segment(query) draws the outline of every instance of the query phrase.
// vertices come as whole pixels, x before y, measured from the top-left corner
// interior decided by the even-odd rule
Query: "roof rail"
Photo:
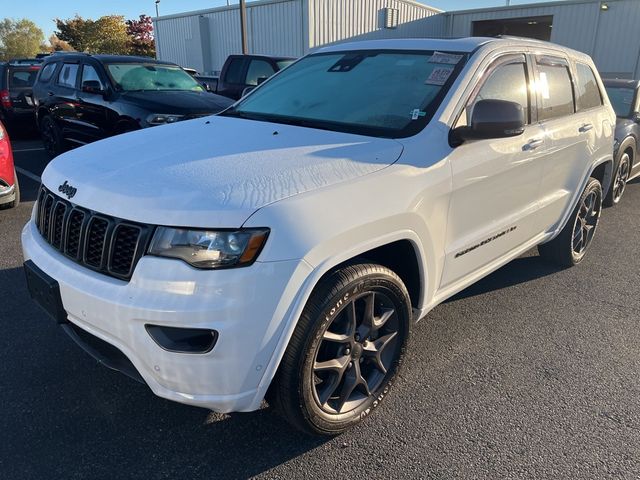
[[[7,63],[10,65],[38,65],[42,63],[42,59],[30,58],[16,58],[9,60]]]

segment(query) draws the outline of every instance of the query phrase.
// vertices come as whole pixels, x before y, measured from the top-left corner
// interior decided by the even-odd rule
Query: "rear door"
[[[247,86],[256,86],[263,81],[273,75],[276,71],[275,67],[267,60],[258,58],[254,58],[249,61],[245,82]]]
[[[475,101],[486,99],[508,100],[521,104],[525,112],[526,126],[523,134],[515,137],[467,141],[453,150],[449,157],[452,170],[452,191],[448,219],[446,257],[441,287],[445,288],[514,250],[540,232],[541,226],[538,211],[538,195],[545,148],[544,132],[535,120],[535,103],[530,86],[532,71],[524,53],[502,56],[493,62],[482,75],[480,81],[469,98],[455,126],[469,125]]]
[[[541,208],[551,227],[556,227],[573,200],[573,196],[583,178],[597,146],[596,136],[602,135],[602,125],[596,125],[597,121],[589,112],[578,113],[575,96],[577,87],[569,61],[564,57],[553,55],[535,55],[534,59],[539,122],[552,149],[549,156],[544,157],[541,187]]]

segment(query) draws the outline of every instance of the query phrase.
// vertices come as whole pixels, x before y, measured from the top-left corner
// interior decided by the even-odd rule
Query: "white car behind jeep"
[[[265,398],[297,426],[309,432],[335,435],[365,418],[381,402],[396,379],[412,324],[441,302],[538,244],[540,255],[567,267],[581,262],[591,243],[600,217],[604,185],[610,185],[615,116],[593,63],[587,55],[546,43],[515,39],[470,38],[454,40],[389,40],[344,44],[321,49],[277,74],[221,115],[121,135],[66,153],[48,165],[33,215],[22,234],[28,282],[32,296],[84,349],[106,364],[146,383],[160,397],[223,412],[256,410]]]

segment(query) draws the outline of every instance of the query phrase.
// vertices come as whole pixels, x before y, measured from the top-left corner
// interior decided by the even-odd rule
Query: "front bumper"
[[[15,200],[15,184],[10,186],[3,186],[0,181],[0,205],[11,202]]]
[[[209,408],[217,412],[250,411],[259,408],[265,389],[261,384],[265,370],[272,360],[284,328],[287,313],[302,285],[311,272],[311,267],[302,260],[256,263],[250,267],[212,271],[197,270],[180,261],[147,256],[140,260],[130,281],[124,282],[87,269],[66,258],[42,239],[34,224],[31,220],[21,233],[25,260],[31,260],[48,275],[58,281],[64,309],[73,325],[112,345],[124,354],[156,395],[182,403]],[[176,353],[165,350],[158,346],[145,329],[146,324],[185,328],[203,328],[216,330],[219,335],[216,345],[210,352],[202,354]]]

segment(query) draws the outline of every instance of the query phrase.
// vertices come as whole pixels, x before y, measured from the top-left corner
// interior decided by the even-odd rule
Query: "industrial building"
[[[500,34],[524,36],[546,40],[576,49],[591,55],[603,76],[625,78],[640,78],[640,0],[570,0],[459,11],[444,12],[410,0],[262,0],[247,3],[247,32],[249,53],[289,56],[300,56],[322,45],[350,40],[379,38],[493,36]],[[195,68],[202,72],[213,73],[219,70],[229,54],[241,52],[240,17],[238,4],[213,9],[159,17],[154,20],[159,58]]]

